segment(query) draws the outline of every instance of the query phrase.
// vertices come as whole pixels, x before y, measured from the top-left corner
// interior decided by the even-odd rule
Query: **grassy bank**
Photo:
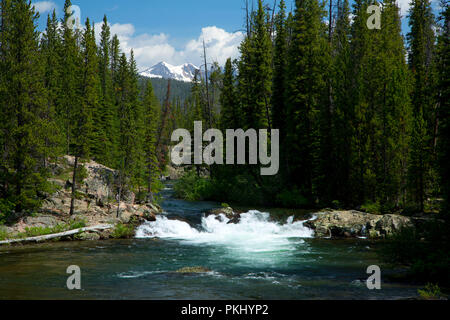
[[[13,234],[8,233],[5,227],[0,227],[0,241],[6,240],[17,239],[21,239],[46,235],[59,233],[86,227],[86,220],[80,219],[69,223],[61,223],[54,226],[46,227],[26,227],[24,232],[21,232]]]

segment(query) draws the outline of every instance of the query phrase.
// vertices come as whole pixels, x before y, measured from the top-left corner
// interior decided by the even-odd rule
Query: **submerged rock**
[[[174,272],[179,273],[186,273],[184,274],[191,273],[207,273],[212,271],[204,267],[198,266],[195,267],[185,267],[180,269]]]

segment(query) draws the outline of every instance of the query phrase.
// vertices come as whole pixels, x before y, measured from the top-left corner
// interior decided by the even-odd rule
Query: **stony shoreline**
[[[60,163],[52,165],[52,170],[54,177],[50,180],[57,190],[52,194],[48,194],[40,210],[31,215],[16,214],[11,217],[12,223],[1,227],[6,234],[13,238],[24,237],[32,231],[36,232],[61,229],[65,232],[71,226],[78,225],[89,230],[77,233],[73,235],[61,238],[61,240],[104,240],[113,238],[114,228],[118,225],[126,225],[134,227],[146,221],[155,221],[157,215],[162,212],[161,207],[151,202],[135,203],[135,194],[127,189],[120,205],[119,214],[117,209],[118,205],[114,198],[113,182],[117,174],[116,171],[92,161],[83,163],[86,176],[82,183],[78,186],[77,198],[75,202],[75,211],[74,215],[69,215],[71,198],[69,174],[74,161],[73,157],[65,156]],[[109,225],[113,227],[96,230],[94,226]]]

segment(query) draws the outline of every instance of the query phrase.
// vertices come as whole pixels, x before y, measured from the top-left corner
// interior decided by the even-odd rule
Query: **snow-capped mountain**
[[[174,66],[165,62],[161,62],[140,73],[141,76],[152,78],[156,78],[173,79],[181,81],[190,82],[194,79],[195,73],[199,68],[192,64],[188,63],[178,66]]]

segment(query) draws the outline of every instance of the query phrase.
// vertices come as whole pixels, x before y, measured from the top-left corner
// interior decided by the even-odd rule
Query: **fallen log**
[[[0,241],[0,245],[17,243],[32,242],[40,242],[63,237],[69,236],[80,233],[85,232],[94,231],[101,231],[114,228],[115,225],[105,224],[103,225],[99,225],[95,226],[76,229],[64,232],[59,233],[40,236],[26,238],[20,239],[15,239]]]

